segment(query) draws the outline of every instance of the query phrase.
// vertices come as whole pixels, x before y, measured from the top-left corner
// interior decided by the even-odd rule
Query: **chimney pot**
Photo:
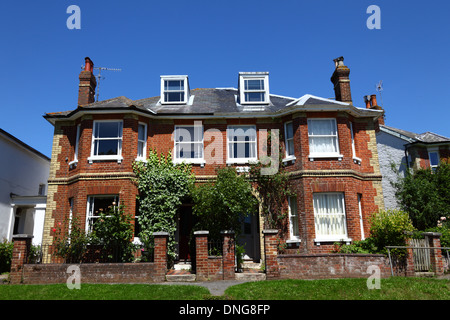
[[[93,72],[93,69],[94,65],[92,61],[89,57],[86,57],[85,60],[85,69],[83,70]]]
[[[377,94],[374,94],[370,96],[371,104],[372,108],[373,107],[377,106],[376,95]]]
[[[366,95],[365,94],[364,99],[366,106],[366,108],[369,109],[371,108],[371,104],[370,95]]]

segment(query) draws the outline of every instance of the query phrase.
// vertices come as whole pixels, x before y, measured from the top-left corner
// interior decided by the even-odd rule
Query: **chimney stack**
[[[80,83],[79,81],[78,102],[78,106],[89,104],[95,102],[96,79],[93,73],[94,64],[90,58],[86,56],[85,61],[85,65],[84,70],[80,73],[79,77]]]
[[[350,69],[344,65],[344,59],[341,55],[341,57],[334,59],[335,65],[335,70],[331,78],[331,82],[332,82],[334,86],[335,96],[336,100],[352,104],[349,75],[350,73]]]
[[[364,100],[366,105],[367,110],[368,109],[382,110],[384,111],[383,108],[377,105],[376,94],[371,94],[373,95],[368,95],[364,96]],[[384,125],[385,123],[385,117],[384,113],[378,118],[378,124],[380,125]]]

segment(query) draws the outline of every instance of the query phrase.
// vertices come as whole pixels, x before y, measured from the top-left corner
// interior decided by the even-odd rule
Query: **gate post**
[[[18,284],[22,282],[23,269],[23,265],[27,262],[27,256],[30,251],[31,246],[31,242],[33,235],[19,234],[13,236],[13,250],[11,263],[10,280],[10,284]]]
[[[154,240],[154,262],[156,267],[155,269],[157,277],[164,281],[167,270],[167,265],[168,261],[167,254],[167,244],[169,233],[167,232],[153,232]]]
[[[412,248],[407,248],[407,262],[405,276],[414,277],[415,275],[415,268],[414,263],[413,250]],[[412,237],[412,232],[405,232],[406,238],[406,244],[408,247],[412,247],[413,246]]]
[[[195,238],[196,250],[196,279],[202,281],[208,280],[208,239],[209,231],[195,231],[194,234]]]
[[[444,267],[443,262],[442,253],[440,249],[430,249],[430,260],[432,269],[435,273],[435,275],[443,275],[444,273]],[[441,247],[440,238],[442,234],[441,233],[431,232],[426,232],[422,233],[428,241],[430,247],[440,248]]]
[[[263,230],[264,238],[265,263],[266,275],[267,279],[274,278],[279,278],[280,274],[278,262],[277,257],[278,253],[277,244],[277,240],[278,230],[274,229],[270,229],[266,230]]]
[[[221,233],[223,237],[223,247],[222,251],[223,267],[223,280],[235,280],[235,250],[234,231],[222,231]]]

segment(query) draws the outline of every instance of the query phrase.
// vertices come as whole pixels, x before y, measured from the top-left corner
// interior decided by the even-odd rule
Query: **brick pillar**
[[[441,249],[430,249],[430,256],[431,266],[434,273],[435,271],[435,275],[442,275],[444,274],[444,270],[443,259]],[[422,233],[428,241],[430,247],[435,247],[439,248],[441,247],[440,238],[442,234],[441,233],[431,232],[425,232],[423,233]]]
[[[22,234],[13,236],[13,249],[11,265],[10,278],[10,284],[18,284],[22,282],[23,265],[27,262],[27,255],[30,249],[32,237],[34,236]]]
[[[278,230],[274,229],[269,229],[267,230],[263,230],[264,238],[265,265],[266,274],[266,278],[269,279],[274,278],[278,278],[280,275],[278,262],[277,258],[278,252],[277,244],[278,246]]]
[[[415,275],[414,262],[413,253],[413,249],[411,248],[407,248],[407,259],[406,274],[404,274],[408,277],[414,277]],[[408,247],[413,247],[412,238],[408,237],[409,234],[408,233],[406,240],[406,246]]]
[[[194,232],[196,248],[196,280],[203,281],[208,280],[208,239],[209,231],[197,231]]]
[[[223,239],[223,249],[222,253],[223,263],[223,280],[235,280],[235,246],[234,235],[235,235],[234,231],[223,231],[221,232]]]
[[[167,265],[168,261],[167,254],[167,242],[169,234],[168,232],[153,232],[154,240],[154,259],[156,276],[161,279],[159,280],[164,282],[167,269]]]

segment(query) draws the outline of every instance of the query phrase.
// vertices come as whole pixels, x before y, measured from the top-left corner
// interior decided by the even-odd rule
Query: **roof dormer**
[[[189,84],[187,75],[162,75],[161,78],[161,104],[186,104],[189,100]]]
[[[241,105],[248,104],[266,104],[270,103],[269,92],[269,72],[239,72],[239,97]]]

